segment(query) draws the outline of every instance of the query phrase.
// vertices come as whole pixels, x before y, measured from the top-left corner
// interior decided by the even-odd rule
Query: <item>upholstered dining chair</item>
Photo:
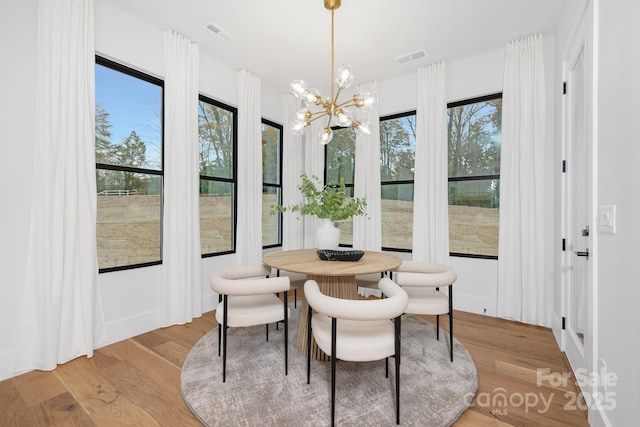
[[[216,310],[216,319],[219,324],[218,343],[218,352],[220,357],[220,344],[222,340],[223,374],[223,382],[226,382],[227,331],[229,327],[245,327],[266,324],[266,340],[268,341],[268,327],[270,323],[284,322],[285,374],[288,375],[288,327],[289,311],[287,302],[290,285],[288,277],[267,277],[271,272],[271,268],[265,265],[257,265],[225,269],[213,274],[210,283],[211,289],[220,295],[219,303]],[[282,301],[275,294],[284,291],[284,297]]]
[[[453,284],[457,278],[455,270],[448,266],[429,262],[403,261],[401,265],[395,269],[392,274],[393,280],[405,290],[409,297],[409,304],[405,313],[436,316],[436,336],[439,341],[440,315],[447,314],[449,318],[449,331],[450,359],[453,363]],[[448,296],[440,291],[440,287],[448,286]]]
[[[311,340],[312,335],[320,349],[331,357],[331,426],[335,425],[335,373],[337,360],[361,362],[385,359],[385,370],[388,377],[388,357],[395,357],[396,424],[400,422],[400,362],[401,326],[400,317],[405,312],[408,302],[408,297],[405,291],[388,278],[382,278],[378,286],[387,298],[372,300],[350,300],[331,297],[322,293],[315,281],[309,280],[305,283],[304,291],[309,307],[308,313],[307,354],[307,383],[310,384]]]

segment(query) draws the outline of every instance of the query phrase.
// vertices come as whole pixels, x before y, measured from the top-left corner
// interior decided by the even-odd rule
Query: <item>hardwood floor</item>
[[[211,311],[189,324],[160,329],[96,350],[93,358],[78,358],[50,372],[35,371],[0,382],[0,426],[197,426],[201,425],[182,401],[179,384],[180,368],[191,347],[205,334],[217,326]],[[569,407],[576,404],[576,389],[571,379],[562,382],[562,375],[571,372],[551,333],[548,329],[462,312],[454,312],[454,336],[466,346],[476,363],[479,379],[479,387],[470,408],[455,423],[455,427],[513,426],[587,426],[586,412]],[[548,370],[539,374],[538,369]]]

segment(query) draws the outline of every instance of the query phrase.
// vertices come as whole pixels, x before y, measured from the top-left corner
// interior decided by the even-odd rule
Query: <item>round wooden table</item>
[[[276,269],[297,273],[306,274],[308,280],[315,280],[324,294],[345,299],[358,299],[356,280],[356,275],[379,273],[392,270],[400,265],[403,260],[393,255],[372,251],[366,251],[363,257],[356,262],[336,261],[325,261],[320,259],[317,254],[317,249],[301,249],[269,253],[263,257],[264,264]],[[304,297],[302,301],[296,346],[301,353],[306,354],[307,330],[307,318],[309,307]],[[329,361],[329,356],[325,355],[312,341],[312,357],[317,360]]]

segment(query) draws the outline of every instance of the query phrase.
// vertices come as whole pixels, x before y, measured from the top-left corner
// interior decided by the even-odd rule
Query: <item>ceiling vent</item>
[[[418,50],[420,51],[413,52],[402,56],[398,58],[397,59],[400,64],[405,64],[422,58],[426,57],[426,54],[424,50]]]
[[[226,42],[230,41],[233,37],[232,35],[225,30],[214,24],[207,24],[206,28],[220,38]]]

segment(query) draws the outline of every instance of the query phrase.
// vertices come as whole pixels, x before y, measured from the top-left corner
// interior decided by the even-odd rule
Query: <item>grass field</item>
[[[132,195],[128,196],[98,196],[97,234],[99,266],[103,268],[157,261],[160,257],[160,196]],[[498,209],[462,206],[449,206],[450,252],[497,255],[498,239]],[[202,196],[200,200],[201,226],[201,246],[204,254],[230,250],[232,246],[231,226],[232,222],[231,197]],[[413,203],[404,201],[382,200],[382,221],[383,247],[411,248],[413,220]],[[267,208],[263,214],[263,242],[270,243],[275,241],[277,234],[277,218],[269,215]],[[348,221],[341,225],[341,243],[350,243],[352,239],[352,223]],[[263,196],[263,206],[267,207],[276,202],[273,196]]]

